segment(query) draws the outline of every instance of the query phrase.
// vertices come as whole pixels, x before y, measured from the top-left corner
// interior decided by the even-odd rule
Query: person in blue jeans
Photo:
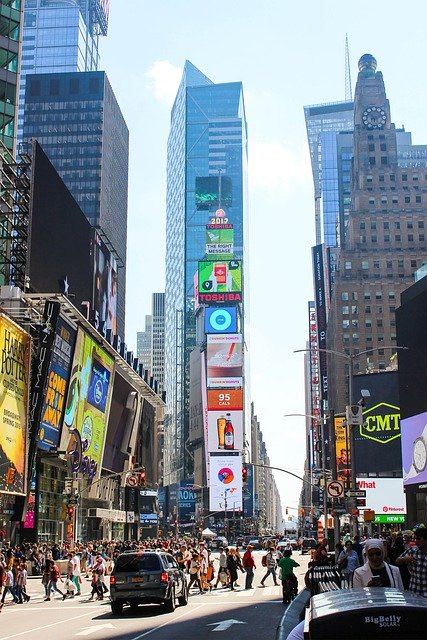
[[[47,587],[47,596],[44,601],[50,601],[50,595],[52,591],[57,591],[64,599],[64,593],[58,589],[57,584],[58,579],[62,581],[57,563],[52,562],[51,565],[50,576],[50,580]]]
[[[274,548],[270,547],[266,555],[266,563],[267,571],[263,578],[262,578],[260,586],[265,588],[265,581],[270,574],[273,576],[274,584],[276,586],[278,586],[277,578],[276,575],[277,559]]]

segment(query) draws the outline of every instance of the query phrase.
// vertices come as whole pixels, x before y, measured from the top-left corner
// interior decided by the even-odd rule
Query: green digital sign
[[[220,303],[233,301],[237,302],[241,302],[242,296],[242,260],[218,260],[216,261],[203,261],[199,262],[198,277],[198,295],[200,303],[209,302],[216,302]]]
[[[216,229],[212,228],[206,228],[206,253],[209,259],[214,260],[232,259],[234,252],[234,228],[220,228]]]
[[[375,514],[374,524],[375,523],[404,523],[405,521],[406,516],[404,515],[393,515]]]

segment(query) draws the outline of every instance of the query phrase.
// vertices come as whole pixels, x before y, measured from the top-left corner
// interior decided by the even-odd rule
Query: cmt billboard
[[[65,408],[65,402],[73,355],[76,336],[76,330],[67,322],[59,316],[56,323],[54,339],[50,357],[46,388],[43,396],[37,446],[43,450],[49,450],[58,446]]]
[[[227,453],[211,453],[209,456],[210,465],[209,502],[209,507],[210,511],[223,511],[234,512],[242,510],[242,458],[239,452]]]
[[[219,260],[217,261],[203,261],[199,262],[198,271],[198,299],[199,303],[217,304],[223,304],[229,302],[242,302],[242,260]]]
[[[400,426],[400,412],[397,371],[386,371],[378,373],[358,375],[353,377],[353,388],[354,398],[362,397],[362,390],[368,390],[370,395],[363,394],[366,405],[363,410],[363,424],[358,428],[354,428],[354,441],[355,449],[353,457],[357,474],[368,474],[375,472],[384,477],[402,477],[401,433]]]
[[[26,494],[25,486],[28,418],[31,338],[28,333],[23,330],[6,316],[0,314],[0,387],[1,391],[0,414],[0,419],[2,427],[0,431],[0,493],[19,494]]]
[[[114,359],[90,336],[79,327],[76,342],[65,413],[63,433],[61,439],[61,449],[68,449],[70,439],[80,438],[81,443],[81,460],[75,460],[74,470],[91,479],[100,471],[112,393],[114,370]],[[80,455],[79,447],[74,447],[76,455]]]
[[[243,373],[243,341],[242,334],[219,334],[217,335],[207,335],[207,388],[231,388],[242,387]]]

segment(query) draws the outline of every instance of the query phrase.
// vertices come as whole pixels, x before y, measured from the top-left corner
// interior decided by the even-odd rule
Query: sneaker
[[[52,599],[49,597],[47,597],[43,600],[45,601],[49,601]]]
[[[27,604],[30,600],[30,596],[27,596],[26,600]]]
[[[67,595],[65,592],[62,597],[63,602],[67,597]]]
[[[265,588],[265,585],[264,584],[260,584],[259,587],[261,588]]]

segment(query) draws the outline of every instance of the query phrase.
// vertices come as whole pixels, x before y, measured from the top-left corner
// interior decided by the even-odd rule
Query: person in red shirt
[[[253,589],[252,584],[254,576],[254,570],[256,567],[254,557],[252,552],[253,548],[253,545],[248,545],[243,557],[242,561],[243,567],[246,573],[245,584],[245,590]]]

